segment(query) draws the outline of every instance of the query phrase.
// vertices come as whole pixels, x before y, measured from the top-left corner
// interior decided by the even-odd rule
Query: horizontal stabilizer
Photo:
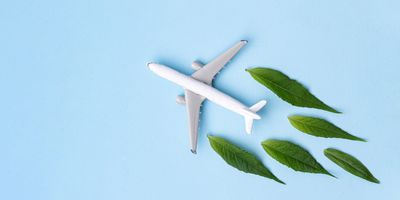
[[[262,100],[253,105],[249,108],[251,111],[256,113],[257,112],[265,106],[267,102],[266,100]]]
[[[261,100],[248,109],[254,113],[258,112],[260,110],[266,105],[267,101],[265,100]],[[246,133],[250,134],[252,130],[254,118],[247,116],[245,116],[245,127]]]
[[[200,69],[205,65],[199,61],[193,61],[191,65],[194,70],[198,70]]]

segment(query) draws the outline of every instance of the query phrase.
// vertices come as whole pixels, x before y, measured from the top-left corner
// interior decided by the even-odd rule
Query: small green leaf
[[[224,139],[219,137],[208,135],[209,141],[211,146],[228,164],[237,169],[244,172],[259,175],[268,178],[272,179],[280,183],[285,184],[284,182],[279,179],[267,168],[263,164],[257,157],[244,150]]]
[[[314,173],[326,174],[335,177],[325,169],[317,161],[309,152],[300,146],[295,144],[288,141],[280,140],[276,140],[270,139],[265,141],[261,143],[265,151],[273,158],[279,162],[297,171],[305,172]]]
[[[333,148],[329,148],[324,150],[324,152],[325,156],[348,172],[354,175],[375,183],[380,183],[380,181],[372,175],[372,174],[367,168],[364,164],[354,157],[353,156],[339,150]]]
[[[312,94],[302,84],[291,78],[279,71],[270,68],[266,68],[258,67],[259,68],[246,69],[254,79],[269,89],[285,101],[295,106],[304,107],[315,108],[325,110],[330,112],[339,113],[340,112],[331,107],[327,105]]]
[[[300,131],[314,136],[328,138],[341,138],[345,139],[363,141],[365,142],[366,140],[350,134],[338,127],[326,120],[319,118],[307,116],[295,115],[293,115],[288,117],[289,121],[290,121],[291,125]]]

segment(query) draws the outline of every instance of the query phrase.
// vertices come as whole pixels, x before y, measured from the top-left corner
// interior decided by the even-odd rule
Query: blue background
[[[400,71],[400,17],[398,1],[315,1],[210,1],[93,1],[83,0],[61,1],[4,1],[0,3],[0,137],[0,199],[214,199],[364,199],[399,199],[399,155],[400,85],[398,79]],[[189,63],[196,59],[207,62],[241,39],[248,39],[249,43],[215,80],[214,86],[249,105],[266,98],[270,103],[261,112],[262,120],[256,121],[252,135],[245,135],[243,117],[209,102],[204,103],[197,156],[190,153],[187,122],[185,108],[175,103],[175,96],[182,93],[182,89],[150,72],[145,64],[149,61],[161,62],[187,74],[193,73]],[[303,82],[317,97],[345,113],[340,115],[312,109],[294,107],[283,101],[252,79],[243,69],[254,66],[274,67]],[[337,179],[324,175],[298,173],[278,163],[263,152],[259,142],[268,138],[289,139],[307,148]],[[240,172],[226,164],[210,147],[206,138],[207,134],[220,135],[253,152],[279,177],[288,184],[282,185],[268,179]],[[317,138],[301,133],[290,126],[286,117],[295,113],[322,116],[353,134],[368,139],[367,143],[334,139]],[[370,183],[347,173],[324,157],[322,151],[328,147],[336,147],[356,156],[382,181],[380,185]]]

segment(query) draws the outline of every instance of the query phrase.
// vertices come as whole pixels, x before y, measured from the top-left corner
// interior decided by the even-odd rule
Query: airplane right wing
[[[246,40],[242,40],[236,44],[225,52],[204,66],[192,74],[192,77],[198,80],[208,84],[211,85],[213,79],[218,72],[232,59],[247,42]]]
[[[200,112],[201,105],[202,103],[205,99],[205,97],[199,95],[192,92],[188,90],[185,90],[185,100],[188,117],[191,148],[192,153],[196,154],[197,144],[198,132],[198,128]]]

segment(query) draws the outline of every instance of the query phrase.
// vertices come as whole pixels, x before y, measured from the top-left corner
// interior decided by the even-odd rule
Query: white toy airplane
[[[247,133],[250,134],[251,132],[254,119],[261,119],[261,117],[255,113],[265,106],[267,100],[262,100],[250,107],[246,106],[237,100],[218,90],[212,87],[212,81],[214,77],[238,52],[248,41],[242,40],[206,65],[204,65],[196,61],[192,62],[192,67],[196,70],[190,77],[166,66],[152,62],[147,64],[151,71],[162,77],[179,85],[184,88],[184,96],[177,96],[177,103],[186,105],[189,121],[189,125],[191,148],[192,153],[196,154],[198,133],[198,128],[200,109],[202,102],[207,99],[219,105],[244,116],[245,120],[245,128]]]

